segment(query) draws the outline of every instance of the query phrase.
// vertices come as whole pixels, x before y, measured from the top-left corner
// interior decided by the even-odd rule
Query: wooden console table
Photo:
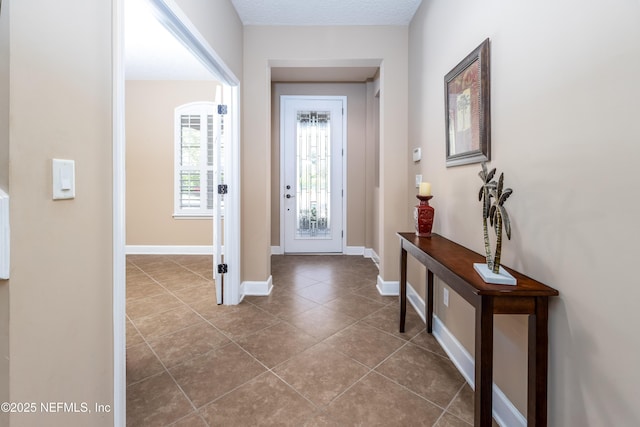
[[[432,333],[434,274],[441,278],[448,286],[476,308],[474,426],[479,427],[492,426],[493,343],[493,314],[528,314],[528,382],[527,395],[528,399],[527,418],[528,426],[547,426],[548,328],[548,297],[559,295],[558,291],[510,269],[506,268],[517,280],[517,286],[486,284],[473,268],[473,263],[485,263],[485,257],[436,234],[429,237],[417,237],[414,232],[398,233],[401,242],[400,313],[400,333],[405,330],[407,252],[427,267],[426,317],[428,333]]]

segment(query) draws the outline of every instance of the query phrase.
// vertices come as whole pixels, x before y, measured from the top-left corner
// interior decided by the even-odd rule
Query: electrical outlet
[[[450,306],[449,305],[449,292],[447,288],[443,288],[443,302],[446,307]]]
[[[416,176],[415,174],[415,184],[416,188],[419,188],[422,181],[422,176],[421,174],[417,174]]]

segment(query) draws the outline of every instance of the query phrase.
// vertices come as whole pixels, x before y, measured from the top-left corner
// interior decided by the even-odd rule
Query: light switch
[[[72,199],[75,197],[75,163],[73,160],[53,159],[52,164],[53,192],[53,200]]]

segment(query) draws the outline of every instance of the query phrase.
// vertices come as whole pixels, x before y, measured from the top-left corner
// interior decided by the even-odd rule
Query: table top
[[[439,265],[472,287],[475,294],[482,295],[519,297],[542,296],[556,296],[560,294],[557,290],[502,265],[506,270],[516,278],[518,285],[499,285],[485,283],[473,267],[473,263],[486,263],[485,257],[439,235],[433,233],[431,237],[419,237],[413,232],[398,232],[401,239],[425,254]]]

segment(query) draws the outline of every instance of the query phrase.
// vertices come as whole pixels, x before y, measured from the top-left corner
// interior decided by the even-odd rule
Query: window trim
[[[183,168],[180,162],[182,151],[182,116],[187,115],[199,115],[201,118],[201,133],[203,131],[205,142],[208,123],[206,117],[211,116],[214,122],[213,138],[214,150],[216,141],[215,122],[215,102],[201,101],[184,104],[175,108],[174,113],[174,196],[173,218],[178,219],[208,219],[213,217],[213,208],[210,209],[206,207],[208,190],[207,175],[207,171],[213,171],[214,166],[207,164],[208,157],[207,144],[201,144],[200,149],[200,157],[201,159],[199,167],[200,177],[200,208],[187,208],[181,207],[181,180],[180,178]],[[212,195],[215,197],[215,190]],[[202,191],[203,186],[205,190]]]

